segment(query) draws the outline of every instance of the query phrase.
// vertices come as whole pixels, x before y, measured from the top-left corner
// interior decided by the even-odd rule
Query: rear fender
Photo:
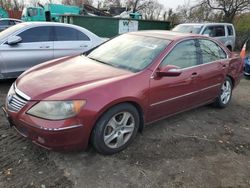
[[[233,53],[232,56],[229,61],[229,65],[227,75],[230,76],[234,84],[234,87],[237,86],[240,80],[243,75],[244,65],[243,59],[237,55]]]

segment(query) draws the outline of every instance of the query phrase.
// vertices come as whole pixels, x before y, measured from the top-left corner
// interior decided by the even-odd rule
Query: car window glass
[[[177,25],[172,31],[180,32],[185,33],[192,33],[199,34],[203,26],[201,25]]]
[[[210,26],[206,27],[203,33],[203,34],[207,34],[211,37],[218,37],[225,36],[225,27],[222,25],[218,26]]]
[[[233,35],[233,27],[231,26],[227,26],[228,35],[231,36]]]
[[[37,16],[38,14],[38,12],[36,8],[29,8],[28,11],[28,16]]]
[[[214,30],[215,34],[214,36],[217,37],[225,36],[225,27],[223,26],[216,26],[214,27],[215,31]]]
[[[23,33],[18,34],[22,39],[22,43],[35,42],[40,42],[51,41],[50,36],[51,27],[49,26],[41,26],[39,27],[31,28],[22,32]]]
[[[88,36],[81,32],[73,28],[67,27],[61,27],[57,26],[56,28],[55,26],[55,41],[75,41],[82,40],[86,41],[90,40]]]
[[[176,45],[174,49],[168,54],[166,58],[162,61],[161,66],[162,67],[168,65],[173,65],[177,66],[181,68],[185,68],[197,65],[197,55],[195,41],[193,40],[189,40],[180,43]]]
[[[203,33],[204,34],[211,36],[209,37],[214,37],[214,27],[213,26],[209,26],[207,27],[206,27]]]
[[[15,21],[14,20],[10,20],[9,23],[9,25],[15,25]]]
[[[200,44],[201,51],[203,59],[203,63],[207,63],[215,61],[221,59],[225,59],[227,57],[225,52],[215,43],[209,40],[199,40]]]
[[[9,25],[9,20],[1,20],[0,22],[0,26],[4,26],[2,25],[6,26],[4,25]]]
[[[110,40],[92,51],[88,55],[88,57],[98,62],[102,62],[118,68],[125,69],[134,72],[140,71],[144,69],[151,64],[154,60],[167,46],[171,41],[160,38],[130,34],[124,34]]]

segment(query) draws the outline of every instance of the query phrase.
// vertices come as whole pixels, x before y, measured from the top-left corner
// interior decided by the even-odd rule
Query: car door
[[[199,39],[200,52],[202,61],[202,66],[200,66],[201,70],[200,71],[200,83],[203,88],[201,93],[200,91],[200,98],[201,96],[203,102],[208,101],[215,98],[219,95],[221,84],[222,84],[224,80],[226,75],[226,71],[228,67],[228,61],[226,52],[217,44],[214,42],[208,39]]]
[[[149,121],[158,119],[165,116],[179,112],[192,107],[200,103],[201,102],[196,97],[199,90],[201,89],[199,81],[200,68],[198,64],[198,58],[196,40],[187,40],[177,44],[165,58],[161,63],[158,69],[162,69],[164,67],[170,65],[179,66],[182,72],[179,76],[173,77],[162,77],[160,78],[156,77],[152,77],[150,81],[150,99],[149,99],[151,119]]]
[[[2,62],[4,63],[3,69],[2,73],[7,75],[13,77],[17,76],[24,71],[33,66],[49,60],[53,59],[53,43],[51,40],[51,28],[48,26],[41,26],[30,28],[21,32],[16,35],[22,38],[22,41],[19,43],[14,45],[10,45],[6,42],[0,46]]]
[[[70,55],[77,55],[82,53],[88,50],[92,47],[90,38],[85,34],[77,29],[65,26],[54,26],[54,57],[57,58]]]

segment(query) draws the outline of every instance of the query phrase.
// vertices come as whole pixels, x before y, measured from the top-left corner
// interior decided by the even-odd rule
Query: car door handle
[[[81,48],[85,47],[84,48],[88,47],[88,45],[87,45],[80,45]]]
[[[194,78],[198,76],[198,73],[197,72],[193,72],[191,75],[191,78]]]
[[[223,64],[222,66],[222,70],[223,69],[227,68],[227,65]]]
[[[40,46],[41,49],[46,49],[50,48],[50,46]]]

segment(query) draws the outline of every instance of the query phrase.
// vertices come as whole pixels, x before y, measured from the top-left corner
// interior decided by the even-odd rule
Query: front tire
[[[127,103],[123,103],[113,107],[104,113],[101,118],[97,121],[96,125],[92,133],[91,138],[92,144],[96,150],[100,153],[105,155],[109,155],[114,154],[123,150],[132,142],[136,135],[138,131],[139,127],[139,120],[140,122],[139,114],[136,108],[132,105]]]
[[[225,108],[230,103],[232,95],[232,91],[233,87],[232,80],[228,77],[227,76],[224,82],[221,87],[221,91],[219,96],[217,97],[215,102],[214,103],[215,106],[219,108]]]

